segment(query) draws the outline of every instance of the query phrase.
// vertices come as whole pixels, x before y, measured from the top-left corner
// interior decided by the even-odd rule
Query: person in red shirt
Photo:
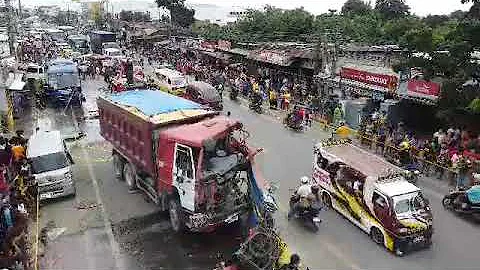
[[[0,168],[0,193],[3,194],[8,193],[9,189],[9,187],[6,175],[6,168],[3,164]]]

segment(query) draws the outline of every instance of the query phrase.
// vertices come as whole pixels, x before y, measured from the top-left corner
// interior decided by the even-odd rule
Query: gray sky
[[[328,9],[335,9],[340,10],[343,4],[347,0],[302,0],[298,1],[294,0],[240,0],[242,1],[234,0],[187,0],[187,2],[207,4],[213,4],[221,6],[230,6],[234,5],[239,6],[256,7],[260,7],[266,4],[269,4],[281,8],[293,8],[302,6],[310,12],[316,14],[328,12]],[[411,7],[411,12],[423,16],[430,14],[448,14],[453,11],[458,9],[467,10],[472,6],[467,4],[462,5],[460,0],[406,0],[407,4]],[[370,0],[373,4],[375,0]]]
[[[330,9],[335,9],[340,10],[343,4],[347,0],[263,0],[186,0],[190,3],[212,4],[220,6],[231,6],[254,7],[258,8],[268,4],[281,8],[294,8],[302,6],[311,13],[318,14],[327,12]],[[468,10],[471,4],[462,5],[459,0],[406,0],[407,4],[411,7],[411,12],[421,16],[424,16],[430,14],[448,14],[453,11],[459,9],[464,10]],[[72,0],[20,0],[25,4],[29,6],[33,5],[50,4],[60,4],[63,6]],[[113,2],[125,2],[129,0],[109,0]],[[155,0],[145,0],[145,2],[151,3]],[[375,0],[369,0],[374,4]]]

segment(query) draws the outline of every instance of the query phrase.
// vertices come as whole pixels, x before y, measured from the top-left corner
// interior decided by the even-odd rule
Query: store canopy
[[[268,63],[277,65],[282,66],[289,66],[293,63],[294,59],[295,58],[283,51],[277,50],[257,50],[255,51],[251,51],[247,56],[248,59],[256,60],[256,61]]]

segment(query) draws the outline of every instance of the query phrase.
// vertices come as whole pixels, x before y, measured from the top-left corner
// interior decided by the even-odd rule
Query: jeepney
[[[316,145],[314,149],[314,157],[312,181],[320,186],[323,201],[345,217],[365,232],[370,235],[373,241],[400,256],[413,249],[430,246],[432,242],[433,227],[432,216],[428,201],[422,194],[421,189],[404,179],[402,170],[381,158],[362,149],[350,143],[346,140],[329,140]]]

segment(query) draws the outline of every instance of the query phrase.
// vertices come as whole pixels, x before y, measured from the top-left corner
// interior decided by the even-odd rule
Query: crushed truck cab
[[[401,169],[391,164],[379,157],[363,150],[347,141],[328,141],[316,145],[314,149],[313,180],[321,187],[322,199],[334,209],[371,236],[374,241],[399,255],[416,248],[430,246],[433,232],[432,217],[428,201],[424,198],[420,189],[403,178]]]
[[[135,90],[99,97],[97,101],[99,110],[101,135],[113,145],[113,165],[115,174],[119,180],[124,180],[131,189],[141,189],[164,210],[169,211],[172,228],[176,231],[187,229],[194,231],[209,231],[220,225],[235,222],[248,211],[251,204],[248,191],[251,178],[254,152],[241,137],[242,124],[235,120],[204,109],[199,104],[161,91]]]

